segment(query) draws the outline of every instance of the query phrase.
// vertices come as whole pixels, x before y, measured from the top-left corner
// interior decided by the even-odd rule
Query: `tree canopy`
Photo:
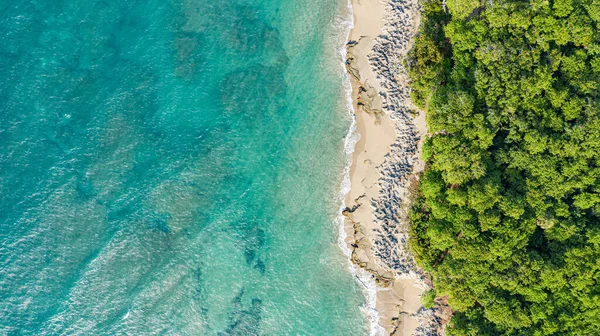
[[[448,329],[449,335],[598,335],[600,331],[600,36],[600,0],[477,1],[473,0],[431,0],[424,3],[420,31],[408,60],[413,102],[427,111],[428,136],[422,149],[427,168],[421,178],[420,190],[411,212],[411,245],[418,262],[431,274],[438,296],[447,296],[455,314]]]

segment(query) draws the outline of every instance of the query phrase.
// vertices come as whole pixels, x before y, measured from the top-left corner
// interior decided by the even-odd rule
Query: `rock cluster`
[[[387,155],[384,163],[378,167],[381,177],[379,181],[380,191],[379,197],[371,201],[376,219],[381,224],[377,239],[374,243],[375,253],[387,267],[393,270],[400,276],[423,277],[407,248],[407,231],[404,213],[409,200],[408,183],[417,159],[417,144],[420,139],[414,124],[413,109],[410,103],[406,72],[403,65],[403,60],[409,50],[411,41],[415,34],[416,0],[390,0],[387,5],[388,12],[384,33],[378,37],[369,59],[375,73],[384,92],[380,93],[384,108],[395,123],[398,137]]]
[[[417,30],[419,7],[417,0],[388,0],[387,7],[386,23],[383,29],[384,33],[379,36],[369,57],[370,64],[377,75],[382,89],[380,93],[384,109],[395,123],[398,137],[387,155],[384,163],[378,167],[381,177],[379,181],[380,191],[379,197],[371,200],[375,218],[380,225],[373,243],[373,253],[381,263],[394,272],[398,278],[415,278],[422,287],[430,287],[430,283],[425,273],[417,266],[408,246],[408,224],[405,215],[411,199],[410,182],[415,178],[414,169],[419,159],[417,145],[421,138],[414,122],[416,110],[410,103],[407,73],[404,67],[404,60]],[[414,315],[421,323],[415,335],[439,335],[443,333],[442,320],[439,309],[421,309]]]

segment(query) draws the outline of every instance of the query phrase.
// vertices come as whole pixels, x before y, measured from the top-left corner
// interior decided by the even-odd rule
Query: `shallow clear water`
[[[144,1],[126,0],[0,0],[0,255],[0,334],[49,335],[290,335],[365,335],[366,323],[360,309],[364,299],[337,244],[337,196],[344,167],[343,139],[350,123],[345,104],[343,69],[335,49],[346,31],[340,20],[347,15],[346,3],[335,0],[150,0]]]

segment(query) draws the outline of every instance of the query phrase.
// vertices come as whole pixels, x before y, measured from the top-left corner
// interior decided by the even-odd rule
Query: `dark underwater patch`
[[[252,298],[250,304],[244,305],[243,300],[245,292],[243,288],[238,295],[232,300],[233,310],[230,316],[230,322],[227,330],[224,335],[241,335],[245,336],[252,335],[260,335],[260,326],[262,309],[262,301],[258,298]]]

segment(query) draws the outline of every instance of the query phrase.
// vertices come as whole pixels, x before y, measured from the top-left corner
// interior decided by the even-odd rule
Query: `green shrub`
[[[431,306],[434,295],[447,296],[455,314],[448,330],[449,335],[598,335],[600,330],[600,146],[600,0],[495,1],[447,0],[446,13],[441,0],[424,2],[420,31],[408,59],[412,90],[411,96],[417,105],[426,109],[429,134],[424,146],[425,171],[421,178],[420,193],[411,210],[410,244],[419,263],[431,273],[437,291],[424,294],[423,303]]]

